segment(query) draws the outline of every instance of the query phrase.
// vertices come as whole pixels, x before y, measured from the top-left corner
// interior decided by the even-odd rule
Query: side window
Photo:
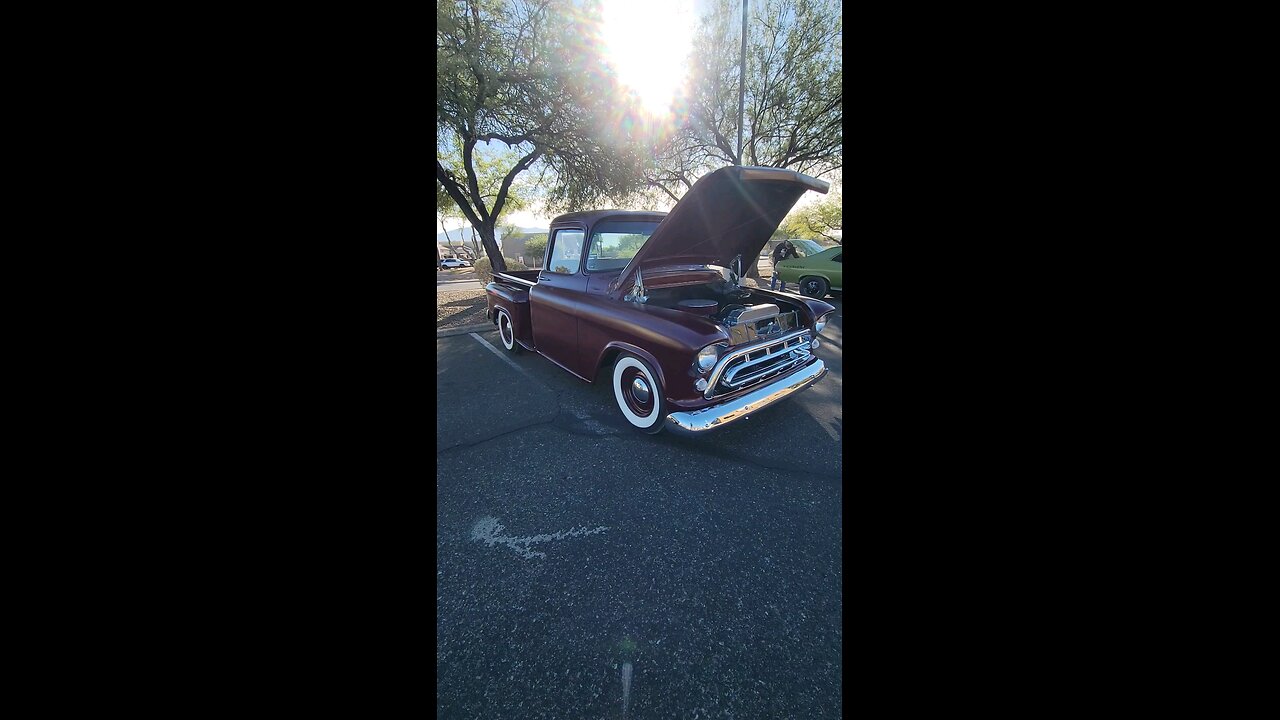
[[[842,265],[842,253],[840,253],[833,257],[832,260],[834,262],[841,263]]]
[[[562,274],[575,274],[579,268],[584,238],[584,232],[580,230],[562,230],[555,233],[550,260],[547,264],[546,271]]]

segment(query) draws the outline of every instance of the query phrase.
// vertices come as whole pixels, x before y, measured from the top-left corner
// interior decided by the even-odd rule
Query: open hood
[[[829,183],[790,170],[774,168],[731,166],[719,169],[700,178],[666,216],[622,272],[613,287],[623,291],[629,287],[637,270],[676,265],[716,265],[728,268],[735,257],[741,254],[744,271],[749,267],[786,215],[806,190],[828,193]]]

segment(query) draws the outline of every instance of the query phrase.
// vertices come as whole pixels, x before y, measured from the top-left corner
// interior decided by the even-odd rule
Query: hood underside
[[[715,265],[728,268],[736,256],[741,255],[744,269],[749,266],[799,198],[809,189],[825,194],[829,189],[829,183],[787,169],[729,166],[701,177],[666,216],[619,276],[615,288],[627,288],[636,271],[675,265]]]

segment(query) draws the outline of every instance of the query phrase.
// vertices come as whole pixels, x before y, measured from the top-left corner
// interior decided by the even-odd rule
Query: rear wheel
[[[801,279],[800,284],[800,293],[811,298],[821,299],[825,297],[828,291],[829,285],[826,279],[821,277],[810,276]]]
[[[497,324],[501,341],[505,349],[513,353],[520,353],[520,347],[516,341],[514,335],[514,329],[509,316],[505,309],[497,309]]]
[[[621,413],[632,426],[646,433],[655,434],[663,430],[665,415],[664,391],[658,380],[657,375],[647,363],[634,355],[622,354],[616,362],[612,374],[612,384],[616,400]]]

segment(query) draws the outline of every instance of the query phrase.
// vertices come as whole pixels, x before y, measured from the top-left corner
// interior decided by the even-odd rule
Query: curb
[[[437,338],[466,334],[473,332],[484,332],[491,331],[496,332],[497,328],[491,323],[471,325],[461,327],[437,330]]]

